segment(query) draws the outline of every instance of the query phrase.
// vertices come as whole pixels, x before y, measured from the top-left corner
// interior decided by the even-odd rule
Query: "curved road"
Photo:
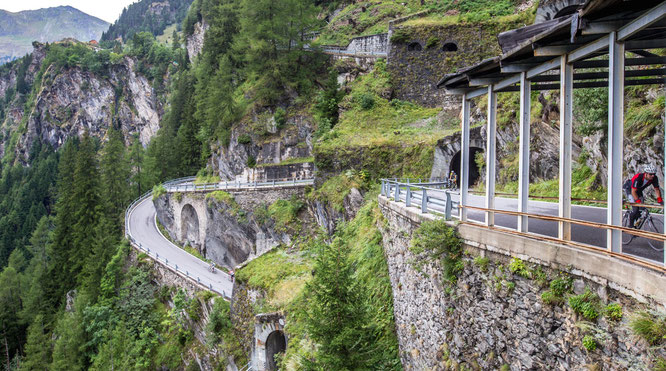
[[[209,271],[209,265],[205,262],[176,246],[163,236],[156,226],[156,211],[151,197],[147,197],[136,205],[129,213],[128,229],[127,233],[134,238],[135,242],[153,258],[157,257],[162,264],[166,262],[171,269],[177,267],[178,271],[191,277],[195,280],[199,279],[201,284],[228,298],[232,295],[233,284],[228,274],[218,269],[213,273]]]

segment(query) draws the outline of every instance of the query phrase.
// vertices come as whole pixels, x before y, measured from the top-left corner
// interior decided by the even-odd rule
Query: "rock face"
[[[288,118],[282,129],[278,129],[273,116],[263,117],[257,117],[248,125],[240,125],[232,130],[229,147],[220,146],[210,159],[209,166],[224,179],[249,181],[260,180],[271,180],[271,176],[306,178],[313,177],[314,166],[306,160],[312,156],[312,125],[308,116],[297,116]],[[303,163],[292,167],[268,169],[290,159],[304,159]],[[253,170],[247,166],[252,158],[259,168]],[[248,133],[247,126],[262,128]],[[267,169],[260,170],[261,166]]]
[[[77,67],[56,71],[52,66],[47,68],[42,78],[41,87],[35,99],[34,108],[27,114],[26,127],[21,133],[16,148],[17,159],[22,160],[26,158],[35,140],[50,144],[56,150],[70,137],[82,135],[86,130],[91,136],[104,139],[107,131],[112,123],[121,129],[128,141],[131,135],[137,133],[142,143],[146,146],[159,127],[160,118],[163,112],[161,104],[149,81],[135,71],[135,62],[131,57],[126,57],[119,62],[109,67],[109,75],[103,77]],[[40,66],[45,54],[44,46],[36,43],[36,48],[26,76],[32,78]],[[26,113],[17,111],[23,106],[10,109],[4,127],[15,129]],[[5,84],[0,83],[0,94],[5,93],[1,89]],[[8,81],[15,77],[9,74]]]
[[[209,26],[203,18],[201,21],[196,23],[193,34],[187,37],[186,46],[188,54],[190,61],[193,61],[195,57],[197,57],[203,49],[204,43],[205,32],[208,30]]]
[[[468,254],[463,257],[464,269],[458,276],[457,282],[451,286],[443,281],[443,270],[439,263],[431,261],[418,270],[414,266],[415,261],[425,258],[414,255],[409,248],[412,235],[417,227],[411,220],[382,207],[382,211],[388,222],[382,231],[384,249],[387,259],[393,292],[394,310],[402,364],[405,370],[444,369],[472,369],[498,369],[507,364],[511,370],[542,369],[645,369],[653,358],[665,356],[663,348],[658,354],[651,354],[647,343],[633,335],[629,327],[630,313],[645,309],[645,304],[639,304],[632,298],[609,288],[609,283],[570,275],[574,280],[574,292],[579,295],[586,286],[599,296],[603,306],[612,302],[621,304],[624,316],[617,322],[602,318],[591,324],[573,312],[569,305],[547,305],[540,298],[544,289],[535,280],[512,274],[508,268],[509,257],[465,245]],[[595,336],[598,344],[596,351],[587,351],[582,344],[583,335]],[[553,271],[542,265],[541,270],[553,278],[566,273]],[[473,256],[483,254],[489,261],[483,264],[474,261]]]
[[[302,197],[304,189],[300,187],[234,192],[231,200],[217,200],[202,193],[190,194],[167,193],[154,200],[158,220],[167,230],[173,240],[193,246],[207,258],[222,266],[232,268],[254,257],[259,256],[280,244],[291,245],[292,238],[287,230],[276,228],[275,222],[268,217],[258,215],[257,210],[266,208],[278,200],[285,200],[295,196]],[[305,210],[300,216],[306,224],[310,218]]]

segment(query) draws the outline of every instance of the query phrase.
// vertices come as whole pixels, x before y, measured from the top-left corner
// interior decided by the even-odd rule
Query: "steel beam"
[[[666,16],[666,0],[660,4],[646,12],[642,15],[617,31],[616,41],[623,41],[648,27],[654,23],[657,22]]]
[[[624,44],[618,41],[616,32],[611,32],[608,38],[609,42],[609,80],[608,85],[609,89],[608,112],[608,171],[607,224],[621,226],[622,201],[622,177],[623,143],[624,89],[624,67],[625,51]],[[617,230],[607,230],[607,250],[620,253],[622,246],[621,238],[622,232]]]
[[[608,48],[608,38],[609,37],[605,36],[582,47],[575,50],[570,53],[568,59],[570,63],[582,59],[595,53],[604,50]]]
[[[460,178],[460,205],[462,206],[460,209],[460,221],[467,221],[467,211],[464,206],[467,206],[469,175],[469,164],[470,150],[469,146],[470,138],[470,103],[466,93],[462,98],[462,121],[461,144],[461,155]]]
[[[496,161],[496,134],[497,94],[493,90],[493,86],[491,85],[487,87],[488,97],[487,130],[486,159],[486,209],[495,209],[495,183],[496,169],[495,165]],[[494,226],[494,212],[490,211],[486,211],[486,225],[490,226]]]
[[[575,50],[575,45],[552,45],[550,46],[538,47],[534,49],[533,53],[535,57],[546,56],[558,56]]]
[[[475,90],[469,91],[469,92],[465,94],[468,100],[469,99],[475,98],[485,94],[488,92],[487,88],[483,87],[484,88],[479,88]]]
[[[530,152],[530,114],[531,96],[530,82],[527,78],[526,71],[520,74],[520,102],[519,135],[519,166],[518,211],[524,213],[528,213],[529,182]],[[528,217],[523,215],[518,217],[518,232],[528,233]]]
[[[494,91],[497,91],[510,86],[519,82],[520,82],[520,74],[516,74],[518,75],[511,76],[501,81],[494,85]]]
[[[571,218],[571,172],[572,168],[571,164],[572,158],[572,117],[573,111],[572,107],[573,89],[573,65],[568,63],[566,54],[560,58],[560,142],[559,175],[559,199],[558,216],[564,218]],[[571,224],[567,222],[559,222],[558,235],[561,240],[571,240]]]
[[[530,79],[543,73],[550,70],[557,68],[561,66],[561,57],[551,60],[535,67],[527,71],[527,79]]]

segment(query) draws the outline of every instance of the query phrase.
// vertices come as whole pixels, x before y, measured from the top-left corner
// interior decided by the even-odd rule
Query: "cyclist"
[[[635,174],[632,178],[625,181],[623,188],[629,202],[638,204],[644,201],[643,191],[652,184],[657,196],[657,202],[663,205],[663,201],[659,185],[658,178],[656,174],[657,168],[651,164],[647,164],[644,168],[644,172]],[[632,206],[632,210],[630,214],[630,226],[634,227],[634,222],[638,217],[640,212],[638,206]]]
[[[455,188],[457,185],[457,175],[455,171],[453,170],[451,170],[449,175],[448,182],[448,187],[451,188]]]

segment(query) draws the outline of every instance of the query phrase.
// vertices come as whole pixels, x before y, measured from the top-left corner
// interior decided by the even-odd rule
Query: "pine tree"
[[[330,247],[320,241],[318,245],[318,255],[315,261],[315,273],[313,279],[306,284],[307,310],[307,316],[306,323],[307,329],[313,340],[319,344],[315,364],[328,369],[362,369],[371,368],[363,362],[369,358],[364,347],[367,343],[368,336],[363,328],[365,312],[353,279],[353,270],[348,260],[348,247],[337,239]]]
[[[130,185],[132,199],[137,198],[149,189],[149,185],[146,180],[146,176],[143,171],[144,163],[144,153],[145,151],[137,135],[132,140],[129,156],[129,162],[131,174]]]
[[[102,151],[100,163],[101,180],[101,194],[106,216],[113,219],[117,219],[118,223],[112,225],[113,229],[108,232],[113,233],[120,232],[121,220],[124,209],[129,202],[129,185],[130,171],[126,157],[126,153],[122,132],[112,127],[108,131],[109,139]]]
[[[49,334],[45,332],[44,318],[41,314],[36,316],[34,320],[28,328],[27,341],[25,348],[25,352],[26,356],[22,362],[20,368],[22,370],[46,370],[51,362],[51,358],[50,351],[51,347]]]

